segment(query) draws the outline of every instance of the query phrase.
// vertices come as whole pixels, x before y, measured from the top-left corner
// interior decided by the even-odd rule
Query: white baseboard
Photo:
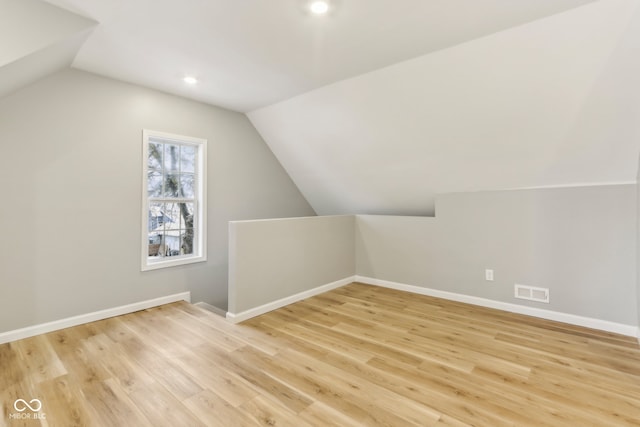
[[[424,295],[471,304],[531,316],[604,331],[611,332],[633,337],[639,337],[640,342],[640,329],[636,326],[623,324],[592,318],[559,312],[503,302],[472,296],[416,286],[361,276],[355,276],[355,281],[367,284]]]
[[[204,302],[199,302],[194,304],[194,305],[204,309],[220,316],[225,317],[226,317],[227,312],[224,310],[217,307]]]
[[[238,323],[285,306],[310,297],[338,288],[351,283],[355,281],[355,276],[351,276],[346,278],[308,290],[250,309],[239,313],[227,313],[227,319],[233,323]]]
[[[0,333],[0,344],[26,338],[74,326],[134,312],[161,305],[179,301],[185,301],[190,302],[190,292],[185,292],[176,294],[138,302],[113,308],[98,311],[31,326],[11,331]]]

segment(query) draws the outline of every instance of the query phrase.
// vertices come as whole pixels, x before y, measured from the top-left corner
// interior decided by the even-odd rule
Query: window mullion
[[[160,202],[169,203],[193,203],[198,199],[192,198],[151,198],[151,197],[147,199],[149,202],[153,202],[162,203]]]

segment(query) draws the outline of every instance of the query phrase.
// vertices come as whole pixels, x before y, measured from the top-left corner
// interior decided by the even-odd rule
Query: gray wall
[[[228,220],[314,215],[313,211],[244,115],[74,70],[65,70],[0,99],[0,181],[2,185],[2,202],[0,206],[0,332],[188,290],[194,301],[203,301],[225,309],[227,304],[228,242]],[[208,139],[208,262],[147,272],[140,272],[141,133],[144,128]]]
[[[374,278],[557,311],[630,325],[638,324],[636,269],[636,185],[619,185],[569,188],[448,194],[437,198],[435,218],[413,217],[358,216],[356,224],[356,274]],[[515,299],[512,292],[514,283],[550,288],[550,305]],[[495,282],[484,281],[484,268],[494,269]]]
[[[317,217],[258,221],[236,222],[230,223],[230,247],[229,264],[230,272],[229,311],[235,314],[336,281],[354,276],[355,272],[355,249],[354,244],[355,216],[325,216]]]

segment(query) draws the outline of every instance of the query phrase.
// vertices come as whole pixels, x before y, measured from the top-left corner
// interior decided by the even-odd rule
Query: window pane
[[[181,240],[179,232],[168,230],[170,231],[159,232],[152,236],[150,232],[149,245],[149,256],[165,257],[176,256],[180,254],[180,246]]]
[[[179,176],[174,174],[169,174],[164,176],[164,197],[179,197]]]
[[[151,234],[150,232],[150,235],[148,247],[148,256],[151,257],[156,257],[160,256],[160,248],[161,244],[158,242],[160,242],[160,238],[156,236],[152,239]]]
[[[148,143],[148,168],[155,170],[161,170],[163,161],[163,150],[164,144],[158,143]]]
[[[165,218],[164,211],[164,203],[150,203],[148,215],[149,215],[148,224],[148,228],[149,236],[150,240],[152,236],[152,232],[157,232],[158,230],[162,230],[162,226],[164,222]]]
[[[180,243],[181,245],[180,236],[180,230],[165,230],[163,237],[164,242],[163,249],[166,256],[176,256],[180,254]]]
[[[174,145],[164,144],[164,163],[165,171],[170,172],[178,171],[179,166],[180,146],[178,145]]]
[[[148,171],[148,178],[147,182],[148,186],[148,197],[162,197],[162,173],[158,171]]]
[[[193,254],[194,234],[194,230],[192,229],[183,230],[181,238],[181,253],[187,255]]]
[[[165,230],[180,230],[180,208],[178,203],[166,203],[165,208],[166,221],[165,222]]]
[[[156,239],[159,244],[159,256],[167,257],[177,255],[179,251],[180,241],[179,209],[177,203],[164,203],[162,211],[161,224],[156,230],[157,237]]]
[[[196,147],[192,146],[181,146],[181,172],[195,173],[196,149]]]
[[[194,223],[194,203],[180,203],[178,207],[180,210],[180,229],[192,228]]]
[[[162,237],[165,219],[164,210],[164,203],[151,203],[149,207],[148,238],[148,255],[153,257],[162,256]]]
[[[180,197],[187,198],[194,198],[194,175],[190,174],[182,174],[179,176],[180,180]]]

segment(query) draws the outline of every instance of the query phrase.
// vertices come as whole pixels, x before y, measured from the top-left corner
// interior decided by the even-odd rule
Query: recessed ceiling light
[[[318,14],[319,15],[327,13],[329,9],[329,5],[327,1],[313,1],[310,5],[310,9],[314,14]]]
[[[194,84],[198,83],[198,79],[192,76],[187,76],[183,78],[183,80],[184,82],[190,85],[194,85]]]

